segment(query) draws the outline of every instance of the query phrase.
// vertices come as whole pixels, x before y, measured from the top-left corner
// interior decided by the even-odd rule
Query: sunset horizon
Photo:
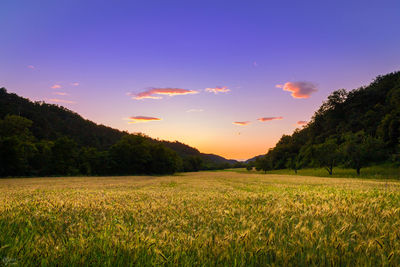
[[[265,153],[276,144],[283,134],[291,134],[308,123],[317,109],[333,91],[344,88],[350,90],[368,85],[375,77],[400,69],[400,35],[388,30],[395,21],[396,9],[375,2],[360,6],[356,2],[336,4],[324,4],[314,1],[303,3],[267,3],[259,1],[245,5],[239,2],[221,3],[170,2],[157,4],[124,2],[119,4],[73,1],[57,3],[46,1],[39,5],[30,1],[20,5],[16,2],[7,1],[2,4],[2,24],[3,40],[0,44],[2,61],[0,68],[0,86],[34,101],[42,101],[63,106],[94,122],[132,133],[142,133],[152,138],[185,143],[205,153],[213,153],[230,159],[245,160]],[[371,22],[374,12],[385,12],[386,16],[377,21]]]

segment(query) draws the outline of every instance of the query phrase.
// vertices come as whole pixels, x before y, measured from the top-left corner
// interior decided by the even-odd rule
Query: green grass
[[[374,179],[389,179],[400,180],[400,168],[389,164],[384,165],[380,165],[367,167],[361,169],[361,173],[358,177],[356,170],[347,168],[336,167],[333,169],[333,173],[331,176],[324,168],[311,168],[301,169],[297,171],[297,174],[295,174],[294,170],[286,169],[267,171],[266,174],[296,175],[305,176],[329,177],[340,178],[351,178]],[[254,171],[256,170],[248,171],[243,168],[239,169],[230,169],[230,171],[235,171],[241,173],[255,173],[264,174],[264,171]]]
[[[342,178],[338,179],[316,177],[225,172],[211,172],[187,173],[180,176],[96,177],[10,179],[0,179],[0,265],[35,266],[100,266],[160,265],[165,266],[308,266],[312,265],[333,266],[393,266],[400,263],[400,183],[395,181],[384,181]]]

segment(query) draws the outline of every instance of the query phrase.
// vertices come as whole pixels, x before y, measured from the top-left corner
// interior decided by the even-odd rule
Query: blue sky
[[[277,142],[282,134],[289,134],[298,126],[297,121],[309,121],[314,112],[331,92],[340,88],[353,89],[370,83],[376,76],[400,69],[400,30],[399,23],[400,1],[31,1],[5,0],[0,3],[0,86],[33,100],[42,100],[62,105],[93,121],[131,132],[142,132],[154,138],[182,141],[207,153],[215,153],[229,158],[244,159],[265,152]],[[163,95],[162,99],[131,99],[136,94],[152,89],[167,88],[193,90],[198,94]],[[317,89],[305,98],[296,98],[282,89],[293,89],[297,82],[307,82]],[[129,118],[138,116],[161,119],[131,124]],[[204,89],[226,87],[229,91],[215,94]],[[284,117],[279,120],[257,121],[266,117]],[[243,127],[232,123],[251,122]]]

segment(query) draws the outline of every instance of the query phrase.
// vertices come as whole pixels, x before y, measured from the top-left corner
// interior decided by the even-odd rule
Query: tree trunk
[[[358,177],[360,174],[360,169],[362,168],[358,167],[356,169]]]

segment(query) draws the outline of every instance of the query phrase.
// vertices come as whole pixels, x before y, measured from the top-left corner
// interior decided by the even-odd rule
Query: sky
[[[88,1],[80,0],[38,1],[1,0],[0,5],[0,87],[35,101],[43,101],[64,106],[95,122],[132,133],[141,132],[153,138],[182,142],[205,152],[241,160],[265,153],[285,134],[289,134],[309,121],[314,113],[330,93],[341,88],[350,90],[369,84],[376,76],[400,70],[400,1],[371,0],[367,1],[284,1],[217,1],[173,1]]]

